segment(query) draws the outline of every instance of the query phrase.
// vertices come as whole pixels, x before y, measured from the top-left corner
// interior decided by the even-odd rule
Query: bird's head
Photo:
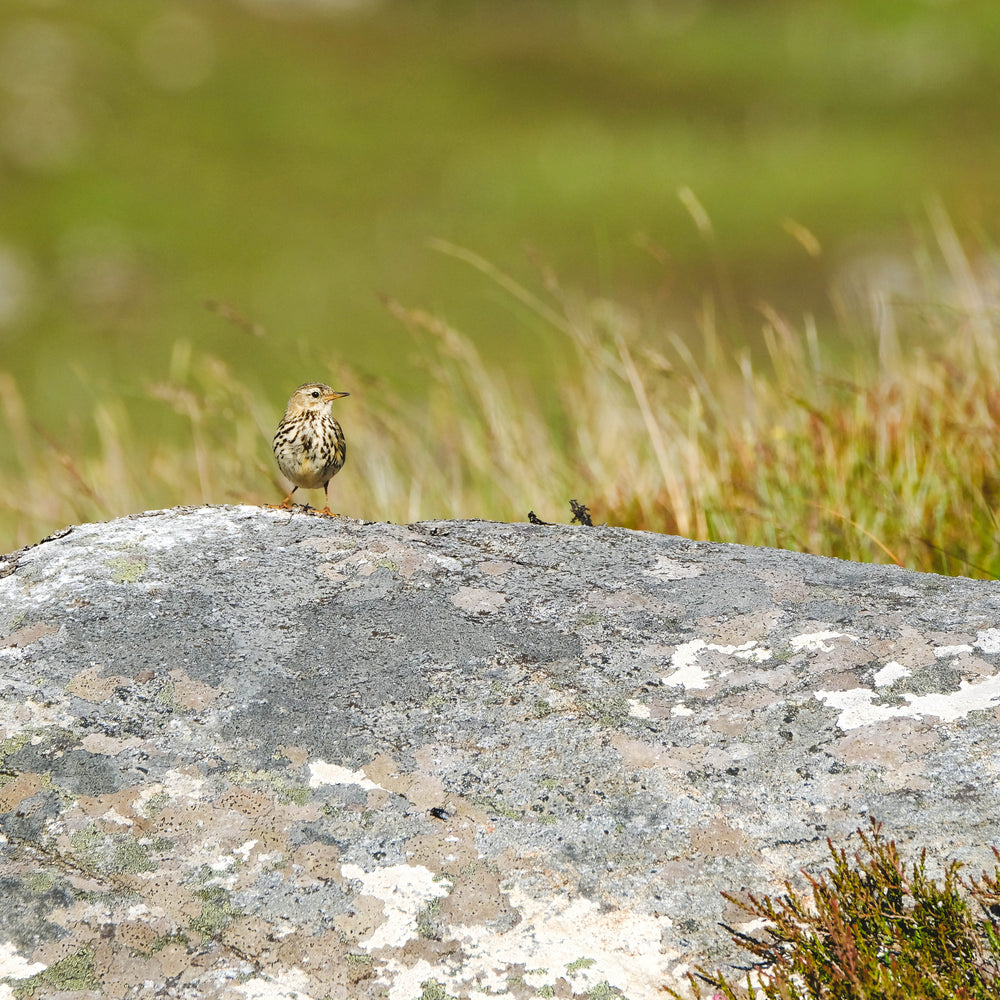
[[[287,408],[289,413],[307,411],[329,412],[330,405],[333,400],[348,396],[350,393],[334,391],[330,386],[323,383],[306,383],[297,388],[291,397]]]

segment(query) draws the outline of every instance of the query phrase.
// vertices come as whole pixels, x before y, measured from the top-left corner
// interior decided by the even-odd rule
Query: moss
[[[576,972],[589,968],[595,964],[595,960],[593,959],[582,957],[566,965],[566,972],[571,975]]]
[[[69,991],[98,990],[101,984],[95,969],[94,951],[90,948],[83,948],[54,963],[41,972],[10,984],[14,995],[19,1000],[26,1000],[33,997],[41,991],[41,996],[51,995],[55,991]]]

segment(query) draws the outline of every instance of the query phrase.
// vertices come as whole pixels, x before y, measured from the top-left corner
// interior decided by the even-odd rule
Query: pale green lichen
[[[453,995],[449,994],[438,980],[433,979],[421,982],[422,992],[417,1000],[458,1000]]]
[[[0,741],[0,761],[11,755],[15,754],[32,741],[33,732],[25,730],[13,737]]]
[[[25,617],[25,612],[20,612],[4,617],[0,617],[0,637],[5,638],[18,628]]]
[[[42,894],[47,893],[57,884],[57,879],[55,875],[47,871],[41,870],[37,870],[27,874],[23,881],[24,885],[30,892]]]
[[[441,902],[438,897],[429,901],[416,915],[416,928],[419,937],[434,940],[440,939],[440,933],[437,927],[437,922],[441,912]]]
[[[155,865],[150,856],[148,847],[141,845],[131,833],[103,833],[93,824],[73,834],[71,840],[73,852],[84,865],[101,873],[132,874],[153,870]]]
[[[589,702],[584,705],[584,711],[602,726],[608,728],[620,728],[631,716],[627,700],[622,697],[613,697]]]
[[[281,774],[265,770],[249,771],[237,770],[229,773],[228,777],[234,784],[248,786],[264,786],[273,793],[280,803],[287,804],[304,805],[308,800],[311,793],[308,787],[290,782]]]
[[[146,558],[134,556],[120,556],[105,561],[111,572],[111,578],[113,582],[122,584],[135,582],[143,576],[148,568]]]
[[[194,894],[202,900],[202,912],[189,922],[189,927],[205,937],[216,940],[239,912],[231,904],[229,893],[220,886],[207,886]]]
[[[171,798],[170,794],[164,790],[155,793],[144,802],[142,808],[142,813],[145,818],[154,818],[170,802]]]
[[[477,796],[472,799],[474,804],[496,815],[513,820],[523,820],[524,816],[524,812],[507,806],[491,797],[483,796]]]
[[[175,930],[167,934],[162,935],[154,939],[149,946],[148,954],[155,954],[171,944],[176,944],[181,946],[186,949],[190,947],[190,941],[186,934],[179,930]]]
[[[571,975],[576,972],[586,969],[596,964],[596,960],[589,958],[581,957],[565,966],[567,973]]]
[[[62,992],[92,990],[100,989],[101,983],[96,973],[94,952],[92,948],[83,948],[54,963],[39,973],[20,980],[6,980],[14,996],[19,1000],[27,1000],[38,994],[42,996],[50,996],[57,991]]]
[[[618,988],[612,986],[609,982],[605,980],[593,987],[587,994],[588,1000],[622,1000],[627,996]]]
[[[154,697],[155,701],[171,711],[181,711],[183,708],[176,699],[176,688],[173,681],[168,681],[161,686],[157,691]]]

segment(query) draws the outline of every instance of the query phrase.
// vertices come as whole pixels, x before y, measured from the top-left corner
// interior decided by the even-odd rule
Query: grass
[[[702,997],[701,982],[713,988],[713,1000],[907,1000],[989,1000],[1000,993],[1000,939],[997,935],[996,915],[1000,896],[1000,868],[978,880],[962,879],[958,862],[945,865],[941,884],[928,876],[926,854],[907,866],[894,842],[885,838],[875,822],[869,831],[858,830],[864,848],[852,856],[830,844],[832,867],[818,877],[807,876],[808,897],[786,884],[786,896],[742,899],[724,893],[725,897],[763,926],[763,934],[755,937],[729,929],[735,941],[754,958],[744,988],[733,984],[720,972],[688,976],[696,996]]]
[[[537,292],[515,282],[476,255],[444,243],[437,246],[493,280],[541,340],[554,335],[559,376],[540,389],[514,379],[509,367],[485,362],[470,338],[433,314],[388,300],[387,309],[410,333],[429,389],[409,397],[331,357],[305,362],[303,377],[336,379],[336,387],[352,393],[337,409],[349,439],[348,465],[331,486],[335,509],[356,517],[405,521],[433,517],[481,517],[524,521],[530,508],[543,520],[568,520],[567,501],[574,497],[589,506],[596,522],[716,540],[782,547],[864,561],[891,562],[921,570],[989,577],[1000,575],[995,508],[1000,492],[995,446],[1000,436],[1000,344],[990,276],[958,240],[943,213],[933,210],[934,236],[912,252],[911,270],[923,277],[914,299],[899,302],[874,285],[865,319],[845,313],[832,338],[822,338],[808,315],[797,326],[769,307],[760,307],[761,350],[733,349],[717,331],[711,297],[699,318],[704,347],[699,358],[670,330],[646,329],[623,304],[570,293],[542,266]],[[165,378],[131,399],[92,385],[93,409],[62,439],[28,417],[22,394],[11,376],[0,373],[0,434],[11,448],[0,484],[0,549],[27,543],[68,523],[107,518],[151,507],[210,502],[274,502],[284,494],[268,446],[285,398],[267,398],[237,378],[225,360],[177,340]],[[231,314],[238,337],[261,337],[259,328]]]
[[[296,341],[336,343],[338,352],[408,392],[405,378],[388,376],[406,342],[375,299],[377,290],[432,307],[488,350],[490,337],[508,347],[512,324],[449,259],[424,251],[427,234],[480,249],[522,281],[534,280],[520,250],[527,239],[576,284],[625,301],[649,300],[676,318],[690,316],[718,258],[725,260],[735,297],[762,296],[823,316],[828,278],[857,246],[895,240],[929,191],[941,192],[961,220],[997,218],[1000,122],[997,5],[984,0],[948,4],[897,0],[772,0],[766,3],[562,0],[332,4],[98,0],[76,3],[0,2],[0,166],[4,195],[0,234],[0,365],[13,375],[34,419],[47,419],[39,396],[54,390],[69,411],[87,405],[70,365],[107,376],[113,389],[161,378],[178,332],[224,357],[242,382],[274,378],[274,388],[299,381]],[[271,331],[269,357],[227,350],[226,335],[196,305],[206,295],[237,303]],[[689,187],[712,213],[716,241],[710,253],[675,196]],[[822,261],[806,254],[781,226],[786,215],[817,233],[829,253]],[[633,243],[642,237],[670,246],[667,265]],[[266,7],[314,11],[303,17],[268,17]]]

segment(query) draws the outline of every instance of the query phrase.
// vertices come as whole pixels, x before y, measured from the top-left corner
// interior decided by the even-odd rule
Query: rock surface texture
[[[827,835],[841,841],[873,815],[896,840],[992,870],[991,844],[1000,842],[997,735],[1000,698],[1000,585],[613,529],[464,522],[388,525],[233,507],[170,510],[72,529],[0,562],[0,998],[34,990],[37,997],[341,998],[658,997],[697,961],[714,968],[742,958],[718,923],[742,919],[720,890],[770,892],[799,870],[825,865]]]

